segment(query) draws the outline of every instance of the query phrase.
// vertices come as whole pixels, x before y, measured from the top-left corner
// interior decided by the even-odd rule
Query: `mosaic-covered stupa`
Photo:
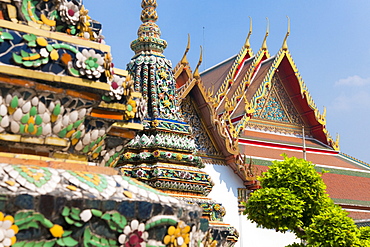
[[[162,54],[168,43],[160,37],[161,33],[160,29],[156,23],[158,17],[156,12],[157,2],[153,0],[143,0],[141,18],[142,23],[138,30],[138,38],[131,43],[131,48],[135,53],[127,67],[128,74],[134,80],[134,89],[141,92],[144,100],[147,104],[147,113],[143,123],[144,129],[138,132],[134,139],[125,146],[123,154],[117,164],[123,174],[132,177],[136,178],[153,187],[188,203],[200,205],[204,210],[203,216],[209,220],[212,227],[212,238],[216,240],[220,246],[232,246],[237,239],[237,234],[234,228],[222,222],[225,211],[223,206],[207,197],[213,186],[213,182],[208,174],[201,169],[204,165],[201,158],[197,154],[197,150],[193,133],[189,124],[185,122],[179,103],[175,77],[173,73],[172,63]]]
[[[175,88],[170,62],[161,54],[167,43],[159,38],[160,31],[156,24],[156,1],[143,1],[142,25],[139,30],[139,38],[131,44],[135,54],[128,67],[128,72],[113,68],[110,47],[102,43],[101,23],[91,19],[80,0],[30,0],[20,1],[0,0],[0,246],[123,246],[127,247],[182,246],[221,246],[222,241],[215,241],[214,236],[208,229],[208,219],[201,219],[202,211],[197,205],[169,196],[167,192],[177,192],[179,198],[184,191],[195,198],[204,197],[212,186],[209,177],[198,169],[202,166],[201,160],[193,154],[194,146],[189,127],[183,120],[177,106]],[[143,180],[146,184],[118,173],[117,167],[122,167],[122,172]]]

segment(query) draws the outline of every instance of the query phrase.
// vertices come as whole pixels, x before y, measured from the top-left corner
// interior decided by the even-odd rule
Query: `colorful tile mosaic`
[[[129,176],[99,174],[83,171],[85,169],[65,170],[34,166],[0,163],[0,246],[26,247],[31,246],[122,246],[126,247],[215,246],[219,237],[226,234],[220,230],[208,232],[208,220],[203,218],[201,208],[183,199],[168,196],[165,192],[181,193],[193,196],[207,208],[211,219],[220,220],[224,213],[223,207],[204,198],[212,189],[213,183],[208,174],[202,171],[203,163],[190,125],[185,121],[177,100],[176,85],[171,63],[162,53],[168,43],[160,38],[160,30],[155,22],[157,18],[155,0],[142,0],[142,24],[139,28],[138,37],[131,45],[136,54],[128,65],[128,76],[124,71],[114,74],[112,57],[107,46],[88,41],[102,42],[101,24],[92,20],[80,0],[26,0],[22,1],[3,1],[0,14],[13,24],[1,19],[5,26],[0,31],[0,61],[4,69],[11,68],[12,73],[2,72],[5,79],[0,84],[0,122],[1,148],[8,144],[13,153],[29,153],[55,158],[49,162],[40,161],[46,166],[58,159],[74,158],[87,164],[114,167]],[[142,123],[145,127],[142,131],[124,126]],[[54,33],[54,31],[67,33],[80,39]],[[29,32],[23,25],[32,26],[34,32]],[[19,70],[22,78],[13,78]],[[127,144],[128,139],[134,137],[133,141]],[[152,188],[161,188],[163,193]]]
[[[88,10],[85,9],[80,0],[75,1],[61,0],[33,1],[28,0],[14,3],[7,0],[2,11],[2,16],[6,17],[7,19],[16,23],[20,23],[46,30],[62,32],[75,36],[83,37],[90,40],[98,42],[103,42],[104,37],[101,34],[102,29],[100,23],[91,19],[88,15]]]
[[[221,154],[217,151],[209,137],[197,113],[194,105],[189,96],[182,100],[181,104],[181,108],[184,116],[185,121],[188,122],[192,129],[197,150],[197,152],[210,156],[216,156]]]

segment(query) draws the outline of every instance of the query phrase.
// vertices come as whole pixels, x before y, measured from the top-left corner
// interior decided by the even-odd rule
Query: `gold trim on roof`
[[[269,28],[270,30],[269,25],[270,27],[269,22],[268,16],[267,18],[266,16],[267,26],[266,31],[263,42],[262,47],[263,50],[267,50],[267,38],[269,35]]]
[[[214,97],[215,99],[215,104],[219,105],[219,104],[222,100],[222,98],[226,95],[229,88],[234,81],[235,73],[236,75],[237,70],[247,54],[249,54],[251,58],[253,56],[253,52],[249,45],[248,46],[250,36],[251,34],[251,27],[250,30],[246,40],[242,48],[239,53],[235,59],[231,69],[230,69],[228,74],[224,80],[224,81],[220,87],[217,91]]]
[[[193,77],[196,79],[200,79],[199,68],[202,63],[203,59],[203,49],[201,45],[200,47],[200,55],[198,63],[193,74]]]
[[[290,34],[290,19],[287,15],[288,23],[288,29],[286,35],[284,39],[282,48],[283,50],[287,50],[288,48],[287,41],[288,37]]]
[[[316,120],[322,125],[324,134],[326,135],[327,142],[334,150],[339,151],[339,135],[336,139],[335,142],[328,132],[326,128],[326,110],[325,108],[323,114],[321,114],[308,91],[307,87],[298,71],[297,66],[296,66],[288,49],[284,50],[282,46],[275,58],[273,63],[270,67],[268,72],[259,88],[258,88],[250,102],[246,102],[246,112],[243,117],[238,123],[235,127],[230,123],[229,127],[234,135],[233,137],[236,138],[241,132],[245,127],[247,123],[250,119],[250,115],[252,111],[252,109],[256,109],[258,100],[266,95],[267,88],[271,87],[271,80],[277,69],[284,57],[287,58],[295,74],[301,90],[301,94],[306,100],[308,105],[314,112]],[[249,112],[247,110],[248,108]]]
[[[180,62],[182,64],[185,66],[188,64],[187,55],[188,51],[189,53],[190,47],[190,34],[188,34],[188,37],[187,46],[183,56]]]

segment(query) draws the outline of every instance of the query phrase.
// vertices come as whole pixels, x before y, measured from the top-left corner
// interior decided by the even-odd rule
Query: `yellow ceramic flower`
[[[131,153],[127,152],[129,153],[125,153],[124,156],[125,159],[130,159],[131,157]]]
[[[153,127],[157,127],[159,125],[159,121],[157,120],[153,120],[155,121],[151,121],[153,122],[151,123]]]
[[[153,152],[153,156],[157,158],[160,157],[160,152],[161,151],[157,150]]]
[[[182,161],[183,155],[181,154],[177,154],[176,157],[176,159],[180,161],[181,159]]]
[[[162,102],[165,107],[170,107],[171,106],[171,102],[169,100],[166,100],[162,101]]]
[[[190,226],[187,226],[184,222],[180,221],[177,226],[176,229],[174,226],[170,226],[167,231],[168,235],[166,235],[163,241],[166,246],[173,247],[187,247],[190,241],[190,233],[189,235],[190,230]]]
[[[49,229],[49,230],[53,236],[58,238],[62,237],[62,236],[64,232],[64,230],[62,226],[55,224],[54,226]]]
[[[5,216],[1,211],[0,214],[0,220],[1,224],[0,231],[0,244],[1,246],[8,247],[16,243],[16,238],[15,236],[18,232],[19,231],[18,226],[13,224],[14,222],[14,217],[10,215]]]
[[[159,72],[161,73],[159,74],[162,79],[166,79],[168,76],[167,72],[163,70],[164,71]]]
[[[126,119],[130,119],[135,117],[135,113],[137,112],[136,101],[131,99],[129,100],[128,101],[126,107],[125,113],[125,117]]]

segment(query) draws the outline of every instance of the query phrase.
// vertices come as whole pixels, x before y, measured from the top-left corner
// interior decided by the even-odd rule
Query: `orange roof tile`
[[[349,215],[347,215],[356,221],[357,220],[365,220],[370,219],[370,212],[360,212],[348,211]]]
[[[226,60],[220,64],[215,66],[212,68],[201,73],[201,77],[205,87],[208,88],[214,88],[214,92],[216,92],[222,84],[224,80],[228,74],[234,63],[234,61],[237,55],[234,56]]]
[[[247,129],[242,133],[241,138],[246,139],[258,140],[265,141],[281,143],[283,143],[302,146],[303,145],[303,141],[302,137],[289,136],[285,135],[278,135],[276,134],[257,131],[249,130]],[[306,137],[305,141],[306,143],[306,147],[308,147],[323,148],[332,150],[332,149],[315,140],[316,139],[307,139]]]
[[[251,145],[245,144],[247,145],[240,144],[240,153],[249,156],[257,157],[261,157],[274,160],[282,160],[281,154],[285,153],[289,156],[294,156],[300,158],[304,157],[303,156],[302,148],[301,150],[295,149],[281,148],[277,147],[275,148],[260,146]],[[363,167],[353,162],[348,161],[343,158],[337,153],[333,151],[332,155],[331,153],[307,152],[306,154],[307,160],[311,161],[313,164],[322,165],[340,168],[346,168],[362,170],[368,170]]]

